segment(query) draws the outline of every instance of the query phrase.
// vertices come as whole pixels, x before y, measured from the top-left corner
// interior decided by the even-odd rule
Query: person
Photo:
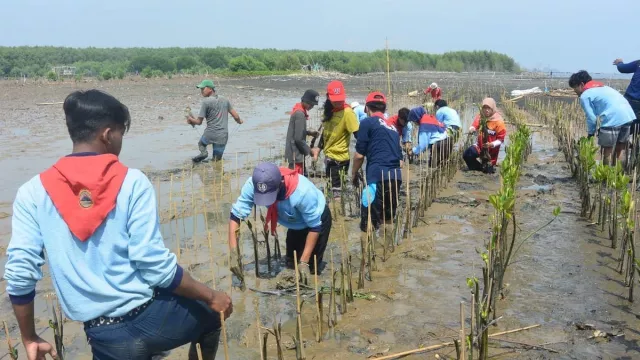
[[[470,134],[479,131],[477,143],[469,147],[463,154],[463,158],[469,170],[476,171],[482,171],[488,173],[495,173],[494,167],[497,163],[500,148],[506,137],[507,132],[504,120],[498,111],[496,101],[492,98],[485,98],[482,103],[481,113],[476,116],[472,125],[469,129]],[[482,149],[487,149],[489,159],[486,167],[477,159],[481,157]],[[481,128],[481,121],[482,117],[487,118],[487,139],[484,138],[484,132]]]
[[[453,150],[454,145],[459,139],[461,127],[461,121],[457,111],[449,107],[447,101],[440,99],[434,103],[435,117],[438,122],[445,124],[447,131],[447,138],[446,142],[447,148],[447,154],[450,154]]]
[[[345,104],[346,95],[343,83],[337,80],[329,82],[327,89],[327,98],[324,105],[323,124],[324,130],[319,146],[312,150],[313,161],[317,161],[320,151],[324,151],[325,157],[325,166],[326,176],[330,179],[333,196],[336,200],[340,198],[342,185],[341,174],[347,175],[350,164],[350,158],[349,149],[351,134],[355,134],[358,131],[359,125],[356,115],[349,105]]]
[[[305,91],[300,102],[295,104],[291,112],[290,120],[285,145],[285,157],[289,164],[289,169],[295,169],[299,174],[303,175],[305,170],[304,167],[304,159],[311,154],[310,148],[306,141],[306,136],[317,136],[317,131],[307,130],[307,121],[309,118],[308,111],[318,104],[319,100],[319,93],[312,89]]]
[[[369,94],[366,100],[366,109],[368,117],[362,121],[358,132],[351,176],[353,185],[357,187],[360,181],[359,173],[366,157],[366,187],[363,192],[362,198],[361,217],[360,227],[362,232],[367,232],[369,216],[371,214],[371,225],[374,230],[378,230],[381,223],[385,224],[392,219],[392,214],[396,213],[398,195],[397,190],[401,188],[402,178],[401,170],[402,162],[402,152],[399,135],[395,127],[385,121],[384,114],[386,107],[386,97],[380,92],[374,92]]]
[[[446,128],[444,124],[438,122],[433,115],[429,115],[423,107],[417,107],[410,110],[408,117],[409,121],[419,124],[418,137],[418,145],[414,147],[410,150],[410,155],[418,155],[424,152],[428,149],[430,150],[429,159],[429,165],[437,166],[441,159],[446,159],[447,156],[445,142],[447,138]],[[432,159],[435,153],[436,159]]]
[[[429,101],[428,96],[429,94],[431,98],[430,100],[433,102],[442,98],[442,92],[441,88],[436,84],[438,83],[433,82],[428,88],[424,90],[425,98],[425,102]]]
[[[205,119],[207,123],[206,127],[198,143],[200,154],[192,158],[193,162],[200,162],[208,158],[207,146],[212,144],[212,158],[215,162],[221,160],[225,150],[229,135],[228,126],[228,114],[231,114],[237,124],[243,124],[243,121],[233,107],[229,100],[217,94],[212,80],[204,80],[195,87],[199,88],[204,99],[201,104],[200,112],[197,118],[190,113],[187,116],[187,123],[193,126],[202,124]]]
[[[408,117],[410,110],[405,107],[399,109],[397,114],[387,118],[386,123],[391,126],[395,128],[399,135],[402,146],[408,152],[412,147],[412,140],[413,122],[408,121]]]
[[[365,111],[365,106],[364,106],[360,104],[356,101],[351,103],[351,107],[355,113],[357,117],[359,122],[361,122],[365,117],[366,119],[367,115]]]
[[[588,138],[596,134],[598,118],[600,119],[600,127],[598,131],[598,144],[601,148],[603,164],[608,165],[615,165],[628,142],[632,123],[636,118],[635,114],[628,101],[616,90],[592,79],[587,71],[582,70],[570,76],[569,85],[580,98],[580,103],[586,116]]]
[[[632,125],[631,133],[634,134],[640,132],[640,128],[638,128],[640,121],[640,60],[636,60],[625,64],[622,59],[615,59],[614,64],[620,73],[633,74],[629,85],[627,88],[624,96],[631,106],[636,116],[636,120]]]
[[[57,356],[51,345],[39,337],[34,326],[34,302],[37,282],[43,278],[42,266],[45,262],[45,251],[55,291],[66,316],[72,320],[82,322],[94,358],[103,360],[148,359],[153,355],[190,343],[189,359],[197,360],[196,343],[200,344],[205,359],[215,359],[221,326],[220,311],[228,318],[233,309],[231,299],[225,293],[213,290],[195,280],[177,262],[176,256],[166,248],[161,234],[154,186],[140,170],[125,167],[118,158],[123,142],[123,136],[129,128],[131,120],[128,108],[115,98],[98,90],[80,90],[68,95],[63,104],[68,131],[73,144],[72,153],[58,160],[55,164],[20,187],[13,206],[12,236],[8,246],[4,277],[7,282],[7,289],[18,323],[28,360],[44,359],[46,354]]]
[[[275,235],[277,223],[287,227],[286,248],[286,259],[289,267],[293,267],[294,261],[294,250],[296,251],[301,279],[305,284],[310,280],[311,271],[314,267],[315,256],[319,269],[329,238],[332,222],[331,214],[323,193],[307,178],[290,169],[279,167],[272,163],[265,162],[260,164],[254,169],[253,174],[245,183],[237,200],[232,206],[230,215],[228,240],[230,248],[232,268],[240,265],[236,249],[237,245],[236,231],[241,220],[249,216],[254,206],[263,206],[268,207],[265,226],[265,232],[270,227],[271,233]]]

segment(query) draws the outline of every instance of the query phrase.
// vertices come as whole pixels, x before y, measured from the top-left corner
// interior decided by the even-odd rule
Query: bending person
[[[507,132],[504,120],[498,111],[496,101],[492,98],[485,98],[482,103],[481,114],[476,115],[473,123],[469,130],[470,134],[478,131],[478,141],[464,152],[463,158],[470,170],[491,173],[495,172],[494,167],[497,163],[500,148],[506,137]],[[478,161],[482,153],[482,149],[486,149],[489,157],[486,169],[482,163]],[[484,136],[484,132],[481,128],[481,116],[487,118],[487,127],[486,131],[488,136],[485,140]]]
[[[426,110],[422,107],[417,107],[410,110],[407,120],[419,124],[418,137],[418,145],[412,148],[409,155],[418,155],[424,152],[428,149],[430,150],[429,159],[429,166],[437,166],[440,159],[446,157],[446,150],[445,141],[447,137],[446,129],[444,124],[438,122],[434,116],[427,114]],[[436,155],[435,164],[433,158],[434,154]]]
[[[399,109],[397,114],[390,117],[386,119],[386,124],[394,127],[399,135],[402,146],[408,153],[412,146],[412,139],[411,139],[413,128],[413,123],[408,121],[408,117],[410,110],[406,108]]]

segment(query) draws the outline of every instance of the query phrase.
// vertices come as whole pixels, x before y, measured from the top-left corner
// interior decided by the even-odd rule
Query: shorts
[[[607,148],[613,147],[619,144],[623,144],[628,142],[630,136],[631,124],[626,124],[621,126],[615,127],[600,127],[598,134],[598,144],[600,147]]]
[[[397,213],[398,201],[398,192],[401,189],[402,181],[392,179],[390,180],[385,180],[383,185],[382,181],[375,184],[375,195],[373,199],[371,199],[371,211],[372,229],[377,230],[381,223],[392,223]],[[362,232],[366,232],[368,224],[369,210],[368,206],[361,204],[361,217],[360,228]],[[363,191],[363,196],[367,196]]]

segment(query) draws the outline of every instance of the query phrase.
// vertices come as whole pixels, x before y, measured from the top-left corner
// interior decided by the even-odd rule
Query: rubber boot
[[[206,159],[208,156],[207,146],[201,142],[199,142],[198,145],[200,152],[201,153],[197,156],[192,158],[192,161],[196,163],[200,162]]]

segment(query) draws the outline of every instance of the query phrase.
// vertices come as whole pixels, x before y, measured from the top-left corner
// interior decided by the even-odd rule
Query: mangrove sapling
[[[258,242],[257,233],[257,229],[254,229],[254,228],[250,220],[247,219],[246,222],[251,234],[252,239],[254,247],[255,272],[256,278],[260,278],[259,265]]]
[[[586,218],[589,213],[591,197],[589,190],[589,178],[593,169],[596,165],[595,156],[597,154],[598,148],[595,144],[593,138],[582,137],[578,142],[578,158],[579,162],[578,169],[578,182],[580,187],[581,203],[581,216]]]
[[[64,335],[64,316],[62,310],[55,294],[49,294],[46,299],[48,311],[50,316],[49,325],[50,328],[53,329],[54,335],[54,339],[57,355],[58,353],[57,359],[64,360],[65,354],[65,348],[63,343]]]

